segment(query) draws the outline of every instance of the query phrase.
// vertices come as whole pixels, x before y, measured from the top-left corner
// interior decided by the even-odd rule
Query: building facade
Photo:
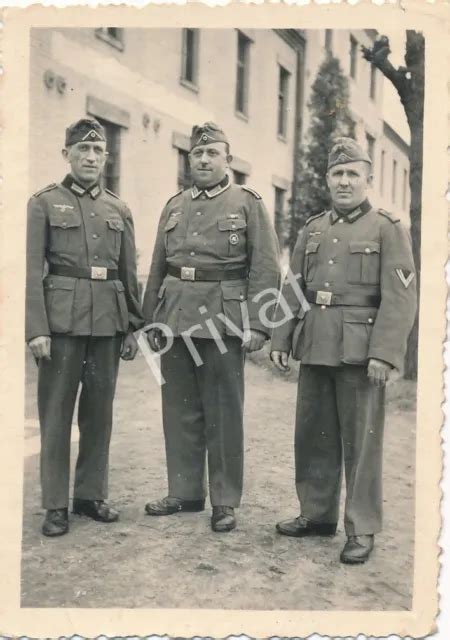
[[[397,163],[396,204],[403,204],[402,173],[407,165],[407,147],[383,120],[381,107],[382,77],[378,72],[372,77],[351,38],[368,44],[373,35],[367,32],[234,29],[126,29],[105,27],[94,29],[33,29],[31,35],[30,82],[30,190],[34,191],[63,177],[67,169],[60,154],[66,125],[85,115],[96,116],[107,129],[109,154],[104,183],[128,203],[134,214],[139,261],[139,277],[146,279],[160,212],[168,198],[189,183],[189,136],[193,125],[209,120],[217,121],[227,133],[234,158],[231,167],[233,181],[246,184],[260,192],[277,226],[289,204],[294,173],[295,151],[308,124],[307,102],[309,89],[325,52],[330,46],[351,78],[352,105],[359,138],[364,137],[374,156],[376,172],[384,150],[385,169],[383,186],[386,208],[394,188],[389,182],[395,154]]]

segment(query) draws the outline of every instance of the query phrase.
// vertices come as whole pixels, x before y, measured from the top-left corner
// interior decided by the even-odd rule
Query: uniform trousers
[[[346,491],[344,525],[347,536],[379,533],[382,525],[382,453],[385,403],[385,387],[377,387],[369,381],[366,366],[349,365],[337,366],[301,365],[298,387],[295,441],[296,488],[302,515],[316,522],[336,523],[338,519],[342,471],[342,465],[345,469]]]
[[[204,338],[192,339],[193,345],[203,364],[197,365],[183,338],[175,338],[171,349],[161,356],[161,371],[166,383],[162,387],[163,423],[166,451],[169,496],[188,500],[203,499],[206,495],[205,464],[207,451],[210,499],[213,506],[225,505],[236,508],[240,503],[243,481],[243,416],[244,394],[244,352],[239,339],[225,336],[223,340],[227,351],[221,354],[215,340]]]
[[[109,448],[112,426],[113,401],[119,364],[122,336],[105,337],[52,335],[51,340],[51,361],[40,359],[38,378],[38,404],[41,434],[41,449],[40,468],[43,508],[48,509],[67,508],[69,499],[70,454],[71,426],[78,389],[81,382],[81,389],[78,408],[79,446],[74,485],[74,498],[93,500],[102,500],[107,497],[108,485],[108,466]]]

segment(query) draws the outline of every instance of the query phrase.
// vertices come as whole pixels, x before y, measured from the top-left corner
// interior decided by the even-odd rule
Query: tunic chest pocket
[[[220,256],[230,257],[239,255],[246,251],[246,234],[247,222],[241,218],[224,218],[217,221],[219,231],[218,238],[218,252]]]
[[[61,251],[63,252],[72,251],[78,252],[78,247],[80,239],[81,223],[81,219],[76,211],[68,211],[49,211],[50,239],[51,250],[56,252]]]
[[[315,275],[317,269],[318,263],[318,252],[320,243],[311,241],[307,243],[305,253],[305,278],[306,282],[311,282]]]
[[[106,222],[108,229],[108,237],[111,243],[115,250],[117,256],[120,251],[121,245],[122,234],[124,230],[124,224],[122,219],[113,217],[115,218],[107,218]]]
[[[176,247],[176,241],[180,236],[180,232],[179,219],[176,217],[169,217],[164,228],[165,235],[164,237],[166,253],[173,253]]]
[[[380,281],[380,243],[375,241],[365,241],[355,240],[349,242],[349,250],[350,254],[348,259],[347,278],[348,282],[352,284],[370,284],[377,285]]]

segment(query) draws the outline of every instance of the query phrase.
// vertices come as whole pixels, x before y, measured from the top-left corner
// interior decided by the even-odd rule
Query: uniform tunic
[[[96,185],[86,190],[69,175],[61,184],[52,185],[31,197],[28,208],[26,315],[26,341],[38,336],[51,336],[51,360],[39,360],[38,401],[41,431],[41,478],[43,506],[48,509],[63,508],[68,504],[71,424],[79,384],[82,383],[78,416],[80,439],[74,491],[75,498],[104,499],[107,494],[107,474],[109,445],[112,423],[112,409],[122,338],[125,333],[139,328],[142,324],[137,281],[133,221],[129,209],[118,197]],[[71,267],[105,267],[118,270],[118,279],[109,281],[60,276],[49,273],[53,264]]]
[[[270,334],[260,309],[270,296],[275,299],[279,279],[278,244],[271,222],[259,195],[248,188],[226,182],[207,190],[192,188],[176,195],[166,205],[161,216],[143,306],[145,322],[164,323],[175,336],[174,345],[161,359],[162,372],[166,382],[163,388],[163,417],[167,458],[169,495],[187,499],[203,498],[205,494],[204,470],[206,448],[208,451],[210,496],[213,505],[238,506],[242,491],[243,441],[243,375],[244,357],[241,342],[244,325],[243,316],[248,315],[248,327]],[[168,266],[213,270],[244,269],[249,275],[232,280],[192,281],[182,280],[167,273]],[[204,365],[197,367],[183,340],[183,336],[190,335]],[[226,353],[222,355],[212,335],[216,332],[226,344]],[[267,289],[267,297],[257,296]]]
[[[272,350],[288,352],[301,361],[297,405],[296,430],[296,484],[303,515],[319,522],[337,522],[343,450],[347,484],[345,524],[348,535],[375,533],[381,529],[381,476],[384,415],[384,389],[376,388],[367,377],[368,358],[383,360],[398,369],[402,369],[407,340],[416,313],[416,288],[414,266],[409,235],[403,224],[384,211],[372,208],[367,200],[345,216],[332,209],[310,219],[300,234],[289,266],[303,293],[307,290],[326,302],[328,292],[340,296],[343,304],[308,304],[287,279],[281,291],[293,315],[273,331]],[[279,305],[276,320],[283,320],[283,309]]]

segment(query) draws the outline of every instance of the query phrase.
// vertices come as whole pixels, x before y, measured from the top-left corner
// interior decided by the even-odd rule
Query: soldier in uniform
[[[393,369],[402,369],[408,336],[416,313],[416,290],[414,266],[409,234],[400,221],[385,211],[372,207],[366,194],[372,180],[370,157],[353,139],[343,138],[337,141],[329,154],[327,180],[332,202],[331,209],[309,219],[298,237],[290,267],[309,305],[305,304],[292,285],[293,278],[283,286],[282,293],[294,316],[273,331],[271,358],[277,367],[286,371],[289,353],[301,362],[298,387],[295,444],[296,488],[301,507],[300,517],[277,524],[278,533],[290,536],[332,535],[336,532],[343,458],[346,478],[345,528],[347,539],[340,561],[350,564],[364,563],[374,547],[374,537],[382,528],[382,453],[385,401],[385,385]],[[275,316],[281,315],[281,304]]]
[[[205,457],[207,451],[210,495],[212,507],[211,527],[215,531],[230,531],[236,524],[234,509],[240,505],[243,477],[243,436],[244,354],[261,348],[270,334],[260,310],[263,303],[257,295],[267,289],[276,290],[279,278],[278,245],[272,225],[260,196],[250,188],[230,183],[227,171],[231,158],[226,135],[213,122],[192,128],[190,163],[193,181],[192,188],[178,193],[168,201],[161,215],[143,306],[145,321],[166,324],[174,338],[172,347],[161,355],[163,417],[168,477],[168,496],[145,506],[147,514],[155,516],[169,515],[181,511],[203,511],[205,502]],[[161,347],[160,334],[155,327],[148,332],[149,345],[156,351]],[[242,334],[248,313],[248,336]]]
[[[71,425],[78,388],[81,383],[78,413],[80,437],[74,487],[73,512],[107,523],[118,520],[119,514],[104,501],[107,496],[108,456],[112,422],[112,410],[119,359],[130,360],[136,355],[137,344],[132,332],[142,325],[136,273],[136,258],[133,222],[130,210],[116,195],[100,186],[99,181],[106,157],[105,129],[94,119],[83,119],[67,128],[63,155],[72,169],[61,183],[48,186],[30,198],[28,209],[26,310],[26,340],[38,364],[38,403],[41,434],[41,479],[43,507],[47,510],[42,530],[45,536],[57,536],[68,532],[69,473]]]

